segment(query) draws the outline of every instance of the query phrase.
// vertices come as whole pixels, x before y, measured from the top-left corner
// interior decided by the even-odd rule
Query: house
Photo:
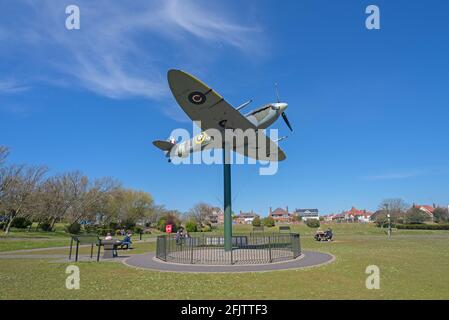
[[[288,209],[288,205],[285,210],[279,207],[273,211],[271,207],[270,206],[269,212],[269,216],[272,217],[276,224],[280,224],[291,223],[293,220],[293,214],[289,213]]]
[[[433,213],[435,209],[435,203],[433,206],[427,205],[421,205],[413,204],[412,208],[417,208],[425,213],[433,220]]]
[[[220,225],[224,224],[224,213],[222,209],[218,207],[214,207],[212,210],[212,215],[211,213],[210,219],[211,223],[216,225]]]
[[[294,215],[295,214],[299,216],[300,216],[303,221],[307,221],[308,219],[312,219],[319,220],[319,213],[318,209],[295,209]]]
[[[240,213],[234,218],[236,223],[239,224],[252,224],[253,220],[257,217],[259,217],[260,216],[252,211],[254,210],[252,210],[249,212],[242,212],[240,209]]]
[[[370,222],[371,217],[372,213],[364,209],[360,210],[354,207],[353,206],[350,210],[346,211],[344,211],[341,213],[333,216],[333,221],[342,222],[357,222],[366,223]]]

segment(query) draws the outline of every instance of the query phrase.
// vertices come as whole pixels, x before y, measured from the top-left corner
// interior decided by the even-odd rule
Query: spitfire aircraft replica
[[[166,153],[166,157],[170,160],[174,157],[187,157],[194,152],[212,148],[223,148],[223,139],[217,139],[217,131],[222,133],[221,138],[226,129],[245,131],[247,139],[239,139],[240,143],[232,144],[232,150],[258,160],[281,161],[286,158],[285,154],[276,143],[286,138],[286,136],[274,141],[265,136],[261,129],[265,129],[272,125],[281,115],[290,130],[293,130],[284,111],[287,109],[287,103],[280,102],[277,92],[277,102],[267,104],[242,116],[239,111],[250,104],[252,100],[244,103],[235,109],[221,96],[198,79],[180,70],[170,70],[167,75],[170,88],[177,102],[192,120],[200,124],[202,132],[189,140],[178,143],[172,139],[168,141],[157,140],[152,143]],[[251,136],[248,132],[258,133]],[[259,149],[266,151],[261,153]]]
[[[236,108],[232,107],[224,98],[201,81],[184,71],[172,69],[168,71],[168,80],[169,86],[177,102],[188,116],[201,127],[202,132],[191,139],[177,143],[172,137],[169,141],[157,140],[152,143],[165,153],[169,163],[173,157],[184,158],[195,152],[213,148],[223,148],[224,182],[224,242],[225,250],[232,250],[231,183],[231,170],[229,160],[230,150],[258,160],[271,161],[281,161],[286,159],[285,154],[277,143],[287,137],[280,138],[275,141],[267,137],[262,131],[271,125],[281,116],[291,131],[293,131],[285,112],[288,104],[280,101],[279,96],[276,89],[277,102],[267,104],[242,116],[239,111],[250,104],[252,100],[246,102]],[[226,135],[228,131],[237,132],[237,142],[231,141],[226,141]],[[238,135],[244,135],[246,139],[239,137]]]

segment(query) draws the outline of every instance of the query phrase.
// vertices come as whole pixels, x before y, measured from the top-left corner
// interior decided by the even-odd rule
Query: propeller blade
[[[275,92],[278,104],[279,102],[280,104],[280,99],[278,89],[278,85],[279,84],[275,83]]]
[[[285,113],[286,112],[282,112],[282,114],[281,114],[283,119],[288,127],[289,127],[289,128],[292,132],[293,130]]]

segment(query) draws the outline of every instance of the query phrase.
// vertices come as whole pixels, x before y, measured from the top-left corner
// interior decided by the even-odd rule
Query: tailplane
[[[157,140],[153,141],[153,143],[156,147],[163,151],[170,151],[175,144],[175,143],[168,141],[160,140]]]

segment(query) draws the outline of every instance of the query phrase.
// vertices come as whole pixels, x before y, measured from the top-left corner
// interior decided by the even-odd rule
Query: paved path
[[[261,272],[303,268],[317,266],[329,263],[334,261],[335,257],[330,254],[312,251],[304,251],[302,255],[296,259],[287,261],[269,264],[237,265],[217,265],[213,266],[209,265],[199,265],[183,264],[167,263],[155,258],[155,253],[140,254],[132,256],[124,260],[123,263],[129,266],[160,271],[177,272],[209,273],[234,272]]]
[[[66,249],[70,249],[70,246],[61,246],[57,247],[49,247],[43,248],[25,249],[9,251],[1,251],[0,253],[0,257],[4,255],[17,254],[31,252],[47,251],[51,250]],[[148,239],[140,240],[136,240],[132,242],[134,243],[155,242],[157,238],[146,238]],[[92,246],[89,244],[87,245],[80,245],[79,248],[88,247]],[[74,247],[72,248],[75,248],[75,244]]]

